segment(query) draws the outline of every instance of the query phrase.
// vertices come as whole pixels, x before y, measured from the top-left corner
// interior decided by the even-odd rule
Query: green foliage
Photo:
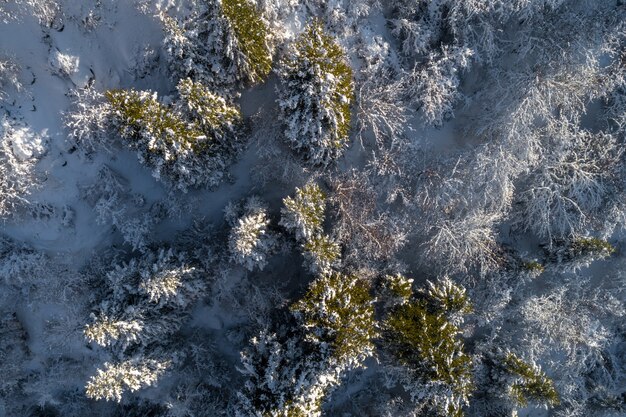
[[[413,280],[407,278],[400,274],[394,275],[387,275],[384,279],[383,284],[385,289],[390,293],[393,298],[400,298],[404,302],[409,300],[413,293],[412,288]]]
[[[238,109],[227,104],[224,99],[212,93],[202,84],[193,82],[189,79],[183,79],[178,86],[180,100],[171,105],[160,104],[155,93],[130,90],[108,90],[105,96],[111,107],[111,116],[122,137],[130,140],[130,146],[142,152],[141,159],[156,169],[155,176],[160,177],[160,171],[165,172],[169,179],[183,190],[189,185],[217,183],[221,177],[227,152],[232,146],[232,141],[225,140],[232,137],[234,125],[241,117]]]
[[[300,404],[296,402],[292,401],[287,401],[283,409],[279,410],[272,410],[271,417],[306,417],[310,417],[312,411],[317,414],[321,411],[323,396],[321,396],[315,403],[313,406],[313,410],[306,409]],[[269,415],[263,417],[270,417]]]
[[[246,0],[222,0],[222,9],[224,16],[230,24],[234,32],[241,51],[247,58],[247,72],[251,82],[255,83],[263,80],[268,76],[272,66],[272,57],[267,41],[269,34],[269,30],[267,25],[254,4]]]
[[[306,242],[303,246],[306,256],[312,258],[314,272],[318,272],[325,273],[330,272],[330,267],[339,261],[341,256],[341,248],[339,244],[326,235],[314,235],[306,241]]]
[[[423,300],[416,300],[400,306],[390,315],[385,324],[389,331],[388,340],[394,353],[402,363],[412,368],[420,369],[428,379],[444,382],[460,388],[465,386],[459,382],[471,379],[471,358],[463,352],[463,344],[457,337],[460,329],[450,323],[443,314],[430,312],[427,303]],[[462,393],[469,396],[469,390]]]
[[[459,337],[460,329],[450,320],[449,315],[466,313],[471,310],[471,306],[463,288],[445,280],[437,285],[431,283],[424,299],[414,299],[394,307],[384,322],[384,344],[395,358],[413,372],[416,377],[427,383],[433,382],[448,385],[451,392],[452,401],[442,403],[434,399],[435,407],[442,415],[459,417],[463,415],[462,403],[466,402],[473,389],[472,374],[472,361],[470,356],[464,352],[464,344]],[[408,288],[405,282],[400,281],[403,294]]]
[[[334,356],[340,360],[351,360],[367,355],[373,351],[373,345],[371,339],[376,336],[376,327],[374,315],[373,298],[370,293],[369,285],[355,277],[334,272],[319,278],[312,283],[304,297],[290,307],[294,313],[304,324],[313,340],[330,345]]]
[[[205,133],[220,137],[223,133],[225,128],[231,126],[240,120],[241,116],[238,109],[227,104],[225,99],[213,93],[204,85],[188,78],[180,81],[177,87],[181,100],[186,111],[194,121]]]
[[[580,237],[573,240],[571,244],[571,250],[576,254],[602,254],[608,256],[615,252],[615,248],[609,243],[607,241],[596,238],[590,238]]]
[[[202,84],[193,82],[189,79],[180,80],[178,88],[182,105],[174,108],[159,103],[155,94],[132,90],[110,90],[105,93],[105,97],[111,105],[114,117],[123,137],[140,141],[145,141],[150,152],[161,153],[166,159],[173,159],[177,154],[186,151],[200,152],[216,139],[222,137],[227,129],[242,118],[238,109],[227,104],[224,99],[212,93]]]
[[[192,150],[197,149],[199,145],[206,137],[196,124],[187,122],[178,114],[158,102],[155,95],[133,90],[123,90],[115,89],[106,91],[105,96],[111,105],[114,116],[120,129],[120,134],[125,138],[139,141],[147,139],[148,151],[161,154],[165,159],[172,159],[173,155],[167,150],[171,148],[179,148],[183,150]]]
[[[320,20],[314,20],[295,41],[295,49],[300,52],[297,59],[306,62],[307,66],[314,67],[322,74],[331,74],[338,82],[332,95],[332,99],[326,104],[339,118],[337,139],[333,145],[337,148],[343,147],[350,128],[350,105],[354,94],[353,75],[352,70],[346,59],[345,52],[332,36],[326,33]],[[293,68],[299,67],[295,62],[287,65]]]
[[[539,369],[525,362],[512,353],[508,353],[504,359],[504,365],[507,371],[515,376],[519,379],[511,385],[510,392],[512,397],[519,405],[523,407],[527,406],[529,401],[550,406],[555,406],[560,403],[559,396],[551,379],[547,377],[545,373]]]
[[[522,262],[522,269],[531,273],[534,273],[539,274],[543,272],[544,272],[545,268],[542,264],[536,261],[530,261],[526,262]]]
[[[296,38],[281,65],[282,88],[278,102],[280,106],[285,124],[285,136],[294,150],[302,152],[305,159],[313,165],[327,165],[342,152],[347,145],[351,119],[350,108],[354,94],[353,75],[344,51],[332,36],[326,34],[321,23],[315,20]]]
[[[296,194],[294,198],[288,196],[283,201],[285,207],[283,210],[283,217],[280,224],[290,229],[296,229],[296,234],[299,239],[307,239],[316,234],[321,233],[324,219],[325,205],[326,196],[318,185],[314,183],[310,183],[301,188],[296,188]]]
[[[426,292],[429,301],[437,310],[446,314],[447,316],[459,314],[468,314],[472,312],[472,306],[464,288],[456,284],[447,277],[435,283],[428,281],[428,288]]]

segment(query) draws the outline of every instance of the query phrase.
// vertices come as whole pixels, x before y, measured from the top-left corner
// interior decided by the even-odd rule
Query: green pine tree
[[[272,65],[272,58],[270,49],[268,44],[269,30],[267,25],[262,16],[253,3],[246,0],[222,0],[222,9],[224,16],[228,21],[231,26],[242,54],[246,57],[244,69],[251,83],[256,83],[262,81],[269,75]]]
[[[297,151],[301,151],[306,159],[315,165],[327,165],[334,158],[338,156],[347,145],[351,121],[351,113],[350,109],[354,94],[353,74],[345,52],[333,37],[326,33],[321,22],[315,19],[294,42],[291,51],[283,61],[281,67],[281,75],[283,79],[283,88],[279,101],[286,128],[285,134],[292,147]]]
[[[393,357],[406,367],[414,378],[427,383],[432,382],[447,385],[451,393],[450,401],[440,401],[436,398],[432,399],[434,409],[439,415],[459,417],[464,416],[462,406],[466,403],[473,390],[472,363],[471,357],[465,353],[463,341],[459,337],[460,329],[448,319],[448,314],[455,312],[467,312],[470,306],[462,288],[455,285],[447,285],[445,280],[436,284],[431,284],[425,298],[415,298],[397,305],[391,311],[383,324],[384,344]],[[390,284],[405,296],[410,287],[405,280],[394,279]]]
[[[373,300],[368,284],[354,276],[334,272],[327,275],[323,275],[312,283],[303,298],[290,307],[294,313],[307,329],[311,338],[316,341],[330,345],[334,356],[341,361],[351,361],[371,354],[374,348],[372,340],[377,335],[374,314]]]
[[[558,393],[555,388],[553,381],[540,369],[532,365],[525,362],[513,353],[509,352],[504,359],[504,366],[507,371],[514,376],[516,380],[510,386],[510,394],[513,400],[521,407],[526,407],[529,402],[549,406],[557,406],[560,402]]]

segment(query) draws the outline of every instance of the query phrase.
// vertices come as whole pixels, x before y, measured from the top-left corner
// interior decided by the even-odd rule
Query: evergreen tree
[[[284,207],[281,211],[282,216],[279,224],[288,230],[294,232],[297,240],[301,241],[309,239],[323,231],[323,225],[326,202],[326,196],[318,185],[314,183],[310,183],[301,188],[296,188],[296,193],[295,197],[286,197],[283,201]]]
[[[305,339],[300,331],[292,336],[280,337],[276,334],[263,331],[259,336],[252,339],[251,346],[242,352],[242,372],[247,379],[242,390],[238,393],[239,403],[236,412],[237,417],[321,417],[321,406],[329,388],[338,384],[339,370],[328,356],[327,349],[321,350]]]
[[[435,283],[428,281],[427,288],[424,292],[427,300],[434,310],[442,312],[450,322],[457,326],[463,323],[464,316],[472,312],[472,306],[466,292],[465,288],[453,282],[450,278],[446,276]]]
[[[203,0],[194,3],[190,14],[177,20],[164,14],[160,15],[166,32],[164,45],[169,57],[169,65],[174,79],[190,78],[196,82],[200,82],[223,94],[232,94],[234,89],[263,81],[270,73],[272,62],[272,54],[268,24],[253,2],[248,0]]]
[[[308,270],[314,274],[329,274],[332,270],[332,268],[338,266],[341,258],[341,248],[338,243],[328,236],[323,234],[313,236],[304,243],[303,248],[304,252],[303,253]]]
[[[97,374],[91,377],[87,384],[86,393],[88,397],[98,400],[102,399],[120,402],[122,398],[122,394],[127,391],[133,392],[145,387],[150,386],[155,384],[161,374],[166,370],[168,363],[151,360],[133,361],[129,360],[118,364],[104,363],[104,369],[98,369]]]
[[[180,100],[174,105],[165,105],[159,102],[155,93],[144,92],[132,90],[109,90],[104,94],[110,106],[110,117],[113,125],[122,137],[128,140],[131,148],[137,150],[140,160],[152,168],[154,176],[168,181],[175,187],[184,191],[193,186],[215,186],[222,180],[227,162],[234,149],[234,126],[240,119],[239,110],[227,104],[224,99],[210,92],[204,85],[185,79],[180,81],[178,88]]]
[[[235,35],[235,37],[241,57],[239,63],[242,72],[248,79],[250,83],[256,83],[264,80],[269,74],[272,64],[272,60],[271,51],[269,45],[269,33],[268,26],[261,14],[257,9],[254,2],[246,0],[222,0],[222,11],[230,26]]]
[[[591,237],[575,236],[571,238],[562,240],[557,240],[548,245],[544,245],[544,253],[550,267],[555,268],[559,268],[568,271],[574,271],[578,270],[582,267],[587,266],[593,261],[610,257],[617,250],[608,242],[599,238]]]
[[[295,232],[296,239],[301,245],[307,269],[314,274],[327,274],[331,272],[333,267],[337,267],[341,260],[341,247],[333,238],[323,233],[323,225],[325,214],[326,198],[318,184],[310,183],[301,188],[297,188],[295,197],[286,197],[283,201],[284,206],[281,210],[282,216],[279,224],[289,230]]]
[[[229,238],[229,249],[231,253],[231,260],[241,265],[245,266],[248,270],[252,270],[256,267],[262,270],[267,263],[267,258],[276,243],[274,237],[268,233],[268,226],[270,221],[264,208],[259,208],[248,212],[238,219],[238,220],[231,230]]]
[[[235,107],[228,104],[224,98],[211,92],[204,84],[197,82],[193,82],[190,78],[181,79],[177,87],[180,99],[178,106],[180,113],[188,116],[202,131],[213,139],[219,141],[227,140],[227,133],[232,130],[234,125],[238,122],[241,117],[239,110]]]
[[[436,415],[445,416],[463,416],[463,406],[467,404],[473,388],[472,367],[472,359],[465,351],[463,342],[459,338],[460,329],[448,319],[447,313],[468,311],[469,304],[461,288],[444,280],[435,284],[431,284],[424,298],[413,298],[403,302],[392,308],[383,324],[384,345],[393,358],[403,364],[407,372],[402,378],[404,387],[411,396],[413,401],[425,401]],[[406,299],[407,286],[402,281],[393,276],[388,286],[399,288]]]
[[[552,380],[539,368],[525,362],[513,353],[509,352],[505,355],[503,365],[506,370],[514,379],[509,386],[509,392],[512,399],[521,407],[526,407],[529,402],[547,406],[555,406],[559,404],[559,396],[555,388]]]
[[[84,332],[86,339],[90,342],[94,342],[99,345],[106,347],[119,342],[126,346],[130,343],[137,341],[140,333],[143,328],[143,322],[137,319],[125,320],[115,320],[104,315],[95,321],[95,315],[93,315],[94,323],[86,326]]]
[[[387,308],[398,305],[401,305],[409,302],[413,294],[412,286],[413,284],[413,279],[408,278],[399,273],[394,275],[386,275],[382,281],[381,286],[381,299],[385,302],[384,305]]]
[[[281,64],[280,73],[282,85],[278,102],[286,129],[285,135],[292,148],[301,153],[307,161],[314,165],[327,165],[340,154],[347,145],[351,119],[350,108],[353,98],[353,89],[352,72],[343,49],[338,45],[337,41],[325,32],[321,22],[315,21],[308,25],[302,34],[295,40],[286,57]]]
[[[374,348],[371,340],[376,334],[376,327],[374,319],[373,298],[369,292],[369,287],[366,283],[354,276],[348,276],[334,272],[322,276],[314,281],[303,298],[294,304],[291,308],[299,322],[306,328],[308,337],[317,343],[330,346],[333,353],[338,359],[349,362],[361,360],[372,354]]]
[[[186,263],[184,255],[175,253],[171,250],[161,250],[157,252],[148,252],[140,259],[135,259],[112,270],[106,275],[107,292],[92,316],[93,322],[85,327],[84,334],[88,341],[93,342],[107,349],[119,362],[106,363],[87,384],[87,395],[92,398],[120,401],[123,393],[127,390],[134,391],[144,386],[155,384],[158,378],[179,354],[168,350],[173,342],[172,336],[178,331],[189,311],[191,304],[201,296],[205,287],[197,271]]]
[[[240,404],[237,415],[246,416],[301,417],[320,416],[323,399],[339,384],[341,376],[348,370],[362,365],[364,359],[372,354],[374,347],[372,339],[376,334],[373,300],[366,283],[353,276],[332,273],[319,278],[312,283],[304,297],[291,306],[293,325],[282,337],[274,333],[264,332],[252,340],[252,347],[242,352],[243,372],[248,378],[243,391],[239,394]]]

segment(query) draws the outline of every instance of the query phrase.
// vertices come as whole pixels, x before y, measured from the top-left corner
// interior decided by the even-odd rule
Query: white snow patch
[[[21,127],[13,130],[9,135],[8,139],[11,144],[13,153],[18,160],[24,161],[42,156],[45,152],[45,143],[41,136],[36,134],[28,127]]]
[[[55,49],[51,51],[49,58],[49,63],[51,68],[54,73],[60,76],[65,76],[69,77],[75,74],[79,71],[80,60],[78,56],[73,56],[68,53],[64,53]]]

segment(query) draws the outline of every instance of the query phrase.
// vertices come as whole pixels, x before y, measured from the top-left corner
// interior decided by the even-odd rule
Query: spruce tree
[[[265,331],[252,340],[252,346],[242,352],[243,372],[248,378],[243,391],[239,393],[240,403],[237,416],[306,417],[321,417],[323,400],[339,383],[346,371],[362,365],[364,359],[373,353],[374,347],[372,340],[377,334],[372,297],[369,286],[363,281],[354,276],[333,273],[320,277],[311,283],[305,295],[290,307],[292,328],[279,334]]]
[[[314,274],[328,274],[341,263],[341,245],[331,237],[323,233],[323,225],[325,214],[326,198],[318,184],[310,183],[301,188],[297,188],[295,197],[286,197],[283,201],[284,207],[281,211],[282,216],[279,224],[291,231],[295,232],[296,238],[302,249],[307,269]]]
[[[257,267],[262,270],[267,263],[267,259],[275,244],[275,238],[268,233],[269,218],[264,207],[245,214],[239,218],[231,230],[229,237],[229,249],[231,253],[231,260],[251,270]]]
[[[348,63],[345,52],[333,37],[326,33],[321,23],[316,20],[309,24],[294,42],[280,67],[282,85],[278,101],[285,126],[285,136],[292,148],[302,154],[304,158],[312,164],[324,166],[340,155],[347,145],[351,120],[350,107],[353,100],[354,88],[351,68]]]
[[[168,368],[168,362],[161,362],[154,360],[130,360],[117,364],[105,363],[103,369],[98,369],[97,374],[91,377],[86,387],[86,393],[89,398],[98,400],[103,399],[108,401],[113,400],[117,402],[121,402],[123,393],[127,391],[133,392],[145,387],[150,386],[155,384],[159,376]]]
[[[190,78],[196,82],[200,82],[225,95],[233,95],[238,88],[261,82],[269,75],[272,65],[271,35],[266,20],[253,2],[248,0],[208,0],[195,2],[190,14],[182,17],[178,20],[164,14],[160,15],[166,32],[164,47],[168,54],[170,70],[174,79]]]
[[[509,393],[511,398],[521,407],[525,407],[531,402],[539,405],[550,406],[557,406],[560,402],[558,393],[555,388],[553,381],[539,368],[525,362],[512,352],[508,352],[503,359],[503,365],[506,371],[513,377],[513,381],[509,386]]]
[[[407,300],[408,287],[405,281],[391,276],[388,287],[393,288],[402,296],[400,303],[391,309],[383,324],[383,341],[386,350],[405,367],[407,373],[403,379],[403,385],[414,400],[424,401],[437,416],[460,417],[464,415],[463,408],[467,403],[473,389],[472,360],[465,350],[463,341],[459,338],[460,330],[448,317],[450,313],[467,311],[469,305],[462,288],[451,284],[445,279],[430,286],[422,298],[413,297]]]
[[[161,250],[157,252],[148,252],[140,259],[134,259],[127,263],[117,266],[106,274],[106,293],[92,315],[92,323],[85,326],[84,333],[87,340],[104,348],[115,358],[117,362],[105,363],[89,381],[86,388],[88,396],[92,398],[120,401],[124,392],[137,390],[145,386],[156,384],[158,379],[180,353],[171,351],[172,336],[178,332],[184,320],[188,316],[190,305],[202,295],[205,287],[197,271],[186,263],[184,254],[168,250]]]
[[[238,109],[230,105],[221,97],[213,93],[205,86],[184,78],[178,85],[179,100],[170,105],[162,104],[154,93],[132,90],[109,90],[104,94],[109,104],[111,124],[128,143],[131,148],[137,151],[141,161],[152,168],[155,177],[166,181],[176,188],[186,191],[189,187],[206,186],[216,186],[223,178],[227,162],[234,152],[235,144],[235,127],[241,117]]]
[[[289,196],[283,199],[284,208],[281,211],[282,216],[279,224],[288,230],[294,232],[298,241],[305,241],[322,232],[326,202],[326,197],[319,185],[312,183],[308,183],[302,188],[296,188],[296,193],[294,197]]]
[[[333,353],[339,360],[350,362],[363,358],[373,353],[372,339],[376,334],[376,326],[374,318],[373,298],[369,291],[369,286],[363,281],[354,276],[334,272],[323,276],[314,281],[303,298],[294,304],[291,308],[299,322],[307,329],[308,336],[317,343],[329,345]]]

